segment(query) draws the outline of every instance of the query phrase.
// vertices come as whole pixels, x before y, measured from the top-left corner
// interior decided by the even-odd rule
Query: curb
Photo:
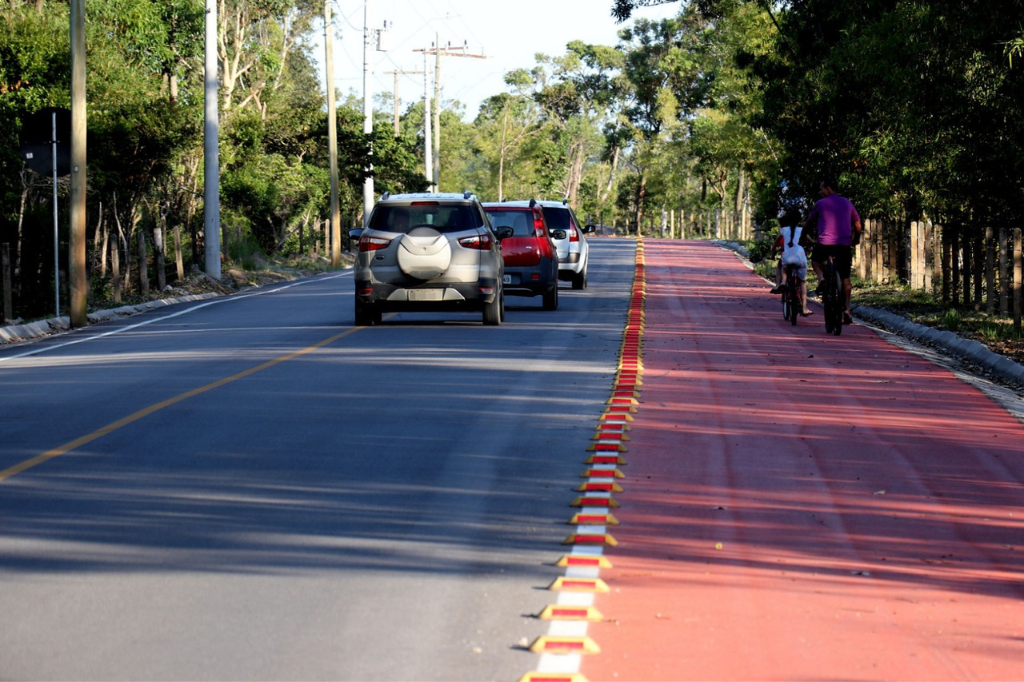
[[[855,306],[852,311],[859,317],[879,325],[889,331],[941,349],[953,356],[972,363],[1009,383],[1024,386],[1024,366],[1004,356],[995,353],[979,342],[963,338],[949,331],[939,330],[915,323],[894,313],[866,306]]]
[[[19,325],[0,327],[0,344],[14,343],[48,336],[71,330],[69,317],[63,316]],[[158,308],[181,303],[197,301],[222,296],[218,293],[204,293],[151,301],[135,305],[92,312],[87,315],[88,323],[92,324],[137,314]]]

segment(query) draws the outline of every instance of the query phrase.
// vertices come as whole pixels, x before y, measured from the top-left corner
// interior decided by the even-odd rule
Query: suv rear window
[[[568,232],[571,228],[570,219],[570,213],[569,209],[544,206],[542,209],[550,231],[563,230]]]
[[[379,205],[373,214],[370,228],[376,230],[399,233],[407,233],[414,228],[429,227],[443,233],[457,232],[476,228],[482,225],[478,212],[468,205],[448,205],[436,202],[424,202],[411,205],[397,205],[393,206]]]
[[[512,227],[514,232],[513,236],[518,237],[531,237],[536,236],[534,229],[533,212],[528,209],[516,210],[512,209],[490,210],[485,210],[495,231],[500,227]]]

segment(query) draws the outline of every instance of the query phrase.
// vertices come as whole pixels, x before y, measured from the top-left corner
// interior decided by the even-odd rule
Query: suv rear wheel
[[[493,326],[500,325],[504,317],[504,294],[503,289],[499,289],[492,302],[485,305],[482,315],[483,324]]]
[[[355,326],[370,326],[378,324],[382,321],[382,311],[374,305],[360,302],[357,298],[355,305]]]

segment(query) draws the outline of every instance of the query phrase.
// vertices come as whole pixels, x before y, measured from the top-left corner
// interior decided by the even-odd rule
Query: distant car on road
[[[592,234],[596,236],[618,236],[619,232],[617,228],[610,226],[598,224],[590,224],[584,227],[584,234]]]
[[[542,209],[549,232],[552,234],[559,262],[559,279],[571,282],[573,289],[585,289],[587,282],[587,274],[589,255],[589,248],[581,224],[566,201],[559,202],[542,200],[534,202]],[[530,206],[530,201],[510,201],[503,204],[511,206]],[[565,232],[565,237],[560,239],[553,237],[556,231]]]
[[[470,192],[463,194],[426,193],[391,195],[385,193],[375,206],[365,229],[356,229],[349,232],[358,249],[354,270],[355,290],[355,324],[362,326],[378,324],[387,311],[480,311],[484,325],[499,325],[504,318],[503,263],[498,241],[476,197]]]
[[[519,202],[485,203],[481,205],[491,221],[492,227],[501,240],[501,250],[505,267],[503,282],[505,294],[521,296],[542,296],[544,310],[555,310],[558,306],[558,256],[553,239],[565,239],[567,235],[562,229],[549,233],[542,209],[534,200],[522,207]]]

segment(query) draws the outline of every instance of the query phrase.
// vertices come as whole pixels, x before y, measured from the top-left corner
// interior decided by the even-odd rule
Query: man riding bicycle
[[[819,194],[823,197],[814,206],[806,223],[809,229],[817,228],[817,238],[812,257],[812,266],[819,279],[818,294],[823,290],[823,267],[829,256],[833,257],[836,269],[842,281],[844,309],[843,324],[852,324],[850,305],[852,289],[851,275],[853,246],[859,243],[862,230],[861,218],[850,200],[837,194],[838,186],[834,179],[828,178],[821,182]]]
[[[807,306],[807,287],[806,283],[807,265],[807,255],[804,247],[810,243],[805,233],[805,229],[799,225],[799,215],[788,211],[783,220],[784,225],[780,228],[780,233],[773,244],[771,253],[773,257],[781,253],[777,266],[776,279],[776,286],[770,292],[775,294],[785,291],[790,271],[798,283],[801,308],[801,315],[806,317],[814,313]]]

